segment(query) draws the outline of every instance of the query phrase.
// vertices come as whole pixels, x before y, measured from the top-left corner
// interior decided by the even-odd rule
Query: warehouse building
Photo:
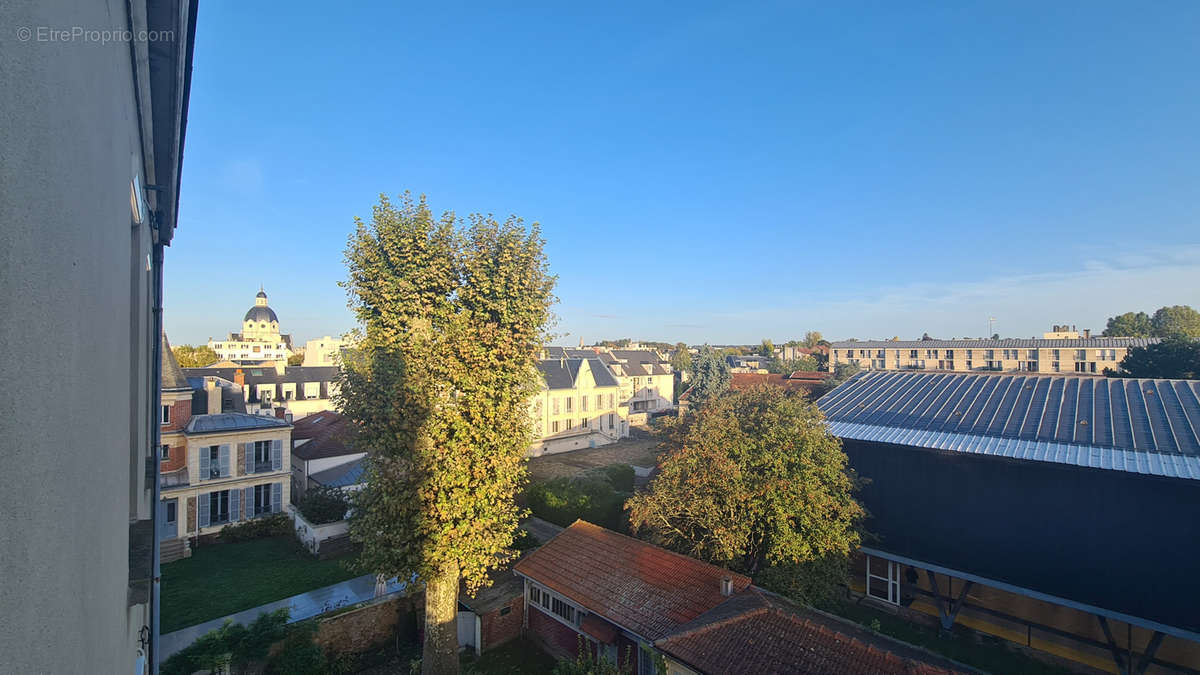
[[[957,623],[1036,649],[1111,672],[1191,672],[1200,666],[1200,576],[1197,572],[1200,544],[1200,382],[1063,376],[888,372],[864,372],[818,400],[832,432],[842,440],[852,467],[867,481],[859,496],[872,515],[866,527],[879,538],[862,547],[853,588],[902,614],[931,615],[948,628]]]

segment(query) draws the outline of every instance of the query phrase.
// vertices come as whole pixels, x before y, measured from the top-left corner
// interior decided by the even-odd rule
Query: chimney
[[[287,363],[286,359],[278,359],[274,363],[276,374],[281,376],[285,374],[286,370]]]
[[[234,377],[234,381],[236,385],[244,389],[245,387],[245,375],[242,369],[239,368],[235,370]]]
[[[222,390],[214,378],[207,378],[205,382],[205,387],[207,398],[207,414],[217,414],[222,412]]]
[[[276,419],[286,420],[286,407],[275,407],[274,411]]]
[[[733,581],[731,577],[727,575],[722,577],[720,587],[722,596],[728,597],[732,595],[733,589]]]
[[[1082,332],[1084,340],[1085,339],[1089,339],[1090,337],[1090,329],[1084,329]]]

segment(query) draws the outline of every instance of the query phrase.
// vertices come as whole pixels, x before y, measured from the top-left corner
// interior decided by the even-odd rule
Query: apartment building
[[[0,2],[0,206],[0,370],[9,382],[27,385],[0,405],[0,433],[6,470],[0,474],[0,669],[9,673],[145,673],[153,661],[156,636],[155,475],[163,259],[176,227],[193,46],[195,1],[96,0],[92,2]],[[113,40],[53,39],[75,29],[120,36]]]
[[[599,357],[590,358],[563,358],[541,360],[538,365],[543,381],[542,391],[531,403],[531,414],[537,439],[530,449],[531,457],[609,444],[629,435],[628,408],[623,401],[624,388]]]
[[[337,392],[337,366],[287,366],[285,361],[276,361],[269,364],[239,366],[220,364],[210,367],[184,369],[188,377],[213,377],[232,382],[240,389],[244,398],[246,413],[274,416],[280,408],[294,420],[316,413],[334,409],[333,399]]]
[[[302,365],[307,367],[316,366],[335,366],[339,364],[342,350],[351,346],[352,342],[346,338],[327,336],[307,341],[303,350],[304,359]]]
[[[574,349],[559,347],[547,347],[546,352],[547,358],[599,358],[617,380],[622,389],[622,399],[632,418],[628,421],[632,424],[644,424],[649,414],[671,411],[674,407],[675,377],[671,365],[655,352],[647,349],[611,349],[600,347]]]
[[[280,360],[285,362],[292,354],[292,343],[290,335],[280,333],[279,320],[274,310],[269,307],[268,298],[264,290],[260,288],[254,303],[244,315],[241,333],[229,333],[224,341],[216,341],[210,338],[207,345],[223,360],[238,361],[269,361]]]
[[[291,424],[280,418],[248,414],[239,409],[240,397],[230,399],[229,390],[215,378],[187,378],[168,346],[163,352],[160,462],[159,539],[164,562],[189,555],[189,540],[217,532],[226,525],[281,511],[290,497],[291,457]]]
[[[1113,338],[1082,336],[1078,338],[987,339],[896,341],[846,341],[832,343],[830,347],[829,369],[832,373],[838,364],[855,364],[864,370],[885,371],[1024,372],[1048,374],[1060,373],[1101,375],[1107,369],[1117,369],[1130,348],[1156,343],[1158,338]]]

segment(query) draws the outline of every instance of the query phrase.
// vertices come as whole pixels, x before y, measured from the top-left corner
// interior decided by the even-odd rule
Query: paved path
[[[369,574],[246,610],[224,617],[162,635],[159,642],[160,662],[180,650],[188,646],[203,634],[221,627],[227,619],[245,625],[254,621],[260,614],[286,607],[290,608],[289,622],[301,621],[343,607],[366,601],[375,597],[375,576]],[[384,596],[404,590],[405,583],[394,580],[388,583]]]

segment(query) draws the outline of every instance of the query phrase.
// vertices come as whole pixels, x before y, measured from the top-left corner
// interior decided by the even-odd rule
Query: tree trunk
[[[422,675],[457,675],[459,671],[457,628],[457,602],[459,587],[459,570],[456,563],[446,563],[438,572],[437,576],[426,581],[425,594],[425,632],[422,663]]]

